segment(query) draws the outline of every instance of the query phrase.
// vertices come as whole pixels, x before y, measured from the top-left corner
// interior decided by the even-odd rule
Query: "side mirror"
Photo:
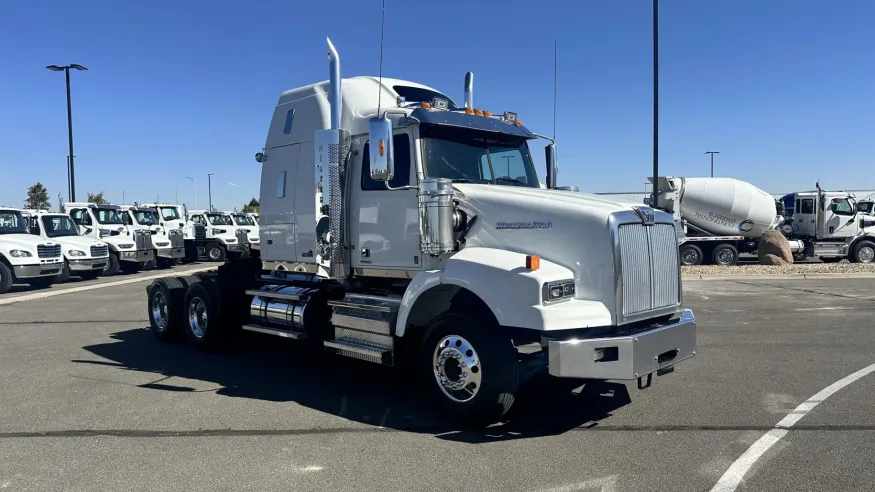
[[[369,134],[370,176],[372,180],[379,181],[390,181],[394,175],[394,165],[392,139],[392,125],[390,120],[386,117],[382,118],[374,117],[369,120]]]
[[[131,225],[131,221],[130,216],[126,213],[122,215],[122,221],[124,225]]]
[[[550,143],[545,148],[547,187],[549,189],[555,189],[556,187],[558,171],[558,159],[555,144]]]

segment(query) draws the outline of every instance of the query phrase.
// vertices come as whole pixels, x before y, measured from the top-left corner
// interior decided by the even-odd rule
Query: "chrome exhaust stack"
[[[465,108],[474,110],[473,103],[473,72],[467,72],[465,78],[465,92],[464,90]]]

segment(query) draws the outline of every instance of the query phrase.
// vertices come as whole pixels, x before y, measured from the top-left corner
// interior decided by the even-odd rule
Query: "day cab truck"
[[[70,202],[63,204],[62,211],[70,216],[78,228],[81,235],[105,242],[109,248],[109,259],[102,275],[114,275],[120,270],[126,273],[135,273],[141,270],[148,263],[155,259],[154,247],[151,234],[144,230],[135,230],[124,223],[121,213],[121,209],[118,205]]]
[[[219,212],[203,210],[188,211],[187,220],[196,226],[202,226],[205,231],[205,238],[213,242],[206,248],[206,258],[212,261],[223,261],[227,258],[236,259],[246,255],[249,251],[247,234],[234,225],[233,221],[229,215],[223,212]]]
[[[329,40],[330,79],[283,93],[274,111],[260,163],[261,258],[234,259],[203,275],[154,280],[147,288],[150,328],[161,341],[183,336],[204,350],[231,344],[243,330],[289,339],[338,355],[396,367],[416,377],[440,408],[460,421],[479,425],[496,421],[510,409],[525,375],[536,373],[583,380],[637,380],[642,388],[696,353],[696,323],[692,312],[682,308],[682,289],[675,228],[671,215],[643,206],[626,205],[556,188],[557,163],[554,143],[547,145],[547,182],[542,189],[527,143],[537,137],[512,112],[496,116],[473,106],[473,75],[467,74],[464,108],[436,89],[409,81],[372,77],[341,78],[339,56]]]
[[[176,228],[168,226],[164,220],[159,217],[159,212],[157,208],[135,205],[122,205],[121,210],[123,221],[127,225],[137,230],[145,230],[151,234],[154,247],[155,266],[162,269],[169,268],[180,262],[185,255],[185,250],[183,232]]]
[[[35,236],[30,233],[27,219],[19,209],[0,207],[0,294],[7,293],[14,283],[26,283],[34,287],[41,288],[49,287],[57,280],[64,264],[61,244],[53,240]]]
[[[182,232],[184,249],[183,263],[188,263],[207,257],[208,251],[219,244],[216,238],[207,238],[206,227],[186,220],[187,213],[184,205],[165,203],[145,203],[140,206],[154,208],[158,211],[160,224],[169,229],[176,229]]]
[[[237,212],[226,212],[236,227],[246,233],[249,247],[249,254],[255,257],[260,257],[260,230],[258,224],[253,217],[249,214]]]
[[[73,222],[70,216],[59,212],[29,209],[21,211],[28,220],[30,233],[43,239],[57,242],[61,245],[64,263],[57,282],[66,282],[72,276],[77,276],[83,280],[93,280],[101,274],[109,261],[109,248],[105,242],[86,237],[80,236],[77,226]]]

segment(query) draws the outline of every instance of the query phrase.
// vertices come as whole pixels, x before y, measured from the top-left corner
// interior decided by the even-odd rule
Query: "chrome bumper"
[[[13,266],[14,277],[19,279],[34,278],[56,275],[60,274],[63,263],[59,262],[58,263],[17,266]]]
[[[176,259],[185,257],[185,252],[184,247],[172,248],[162,248],[157,250],[157,256],[163,258],[167,258]]]
[[[242,252],[246,250],[246,246],[242,244],[238,243],[232,243],[224,245],[226,246],[227,251],[232,252]]]
[[[137,251],[123,251],[119,253],[119,259],[122,261],[127,261],[146,262],[151,261],[155,259],[155,255],[153,250],[139,250]]]
[[[672,324],[630,336],[607,338],[585,339],[576,339],[557,341],[552,340],[548,342],[549,373],[557,377],[608,380],[632,380],[672,366],[695,355],[696,345],[696,327],[695,318],[692,311],[687,309],[682,312],[681,317]]]
[[[108,262],[108,257],[104,258],[72,260],[68,260],[68,263],[70,271],[81,271],[102,270]]]

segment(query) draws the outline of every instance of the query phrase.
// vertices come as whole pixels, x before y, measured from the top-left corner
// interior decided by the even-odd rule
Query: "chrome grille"
[[[205,240],[206,238],[206,227],[203,225],[199,224],[195,224],[194,227],[194,233],[195,239],[200,240]]]
[[[103,257],[108,256],[108,246],[90,246],[90,252],[92,257]]]
[[[181,231],[175,230],[169,230],[169,237],[172,248],[179,248],[184,246],[184,239]]]
[[[243,244],[248,242],[248,235],[246,231],[242,229],[237,229],[235,233],[238,243]]]
[[[151,232],[147,231],[135,231],[135,238],[136,246],[137,250],[149,250],[154,249]]]
[[[53,258],[61,256],[61,245],[38,245],[38,258]]]
[[[617,231],[621,273],[622,316],[626,317],[638,315],[665,308],[677,306],[680,302],[678,248],[675,228],[673,224],[661,223],[646,225],[639,223],[620,224]]]

